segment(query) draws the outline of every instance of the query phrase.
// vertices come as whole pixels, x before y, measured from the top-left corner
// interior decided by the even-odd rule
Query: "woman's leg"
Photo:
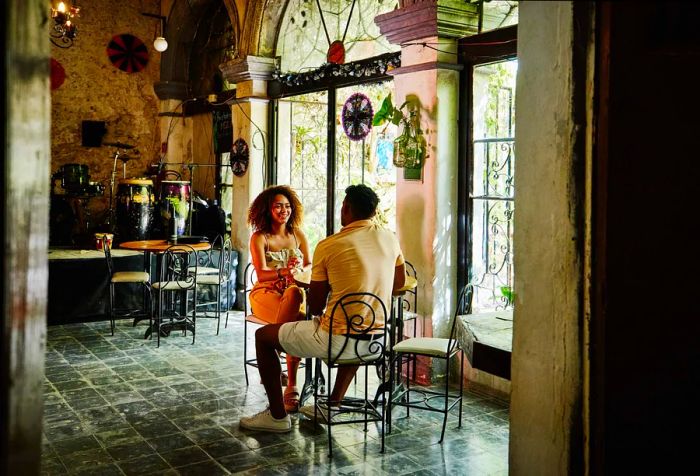
[[[304,302],[304,292],[296,286],[291,286],[282,294],[268,288],[262,288],[253,290],[249,296],[253,313],[259,318],[271,324],[281,324],[296,321],[304,318],[304,313],[300,311],[301,307]],[[291,392],[292,387],[296,387],[296,377],[300,362],[299,357],[286,355],[288,380],[287,385]]]
[[[276,323],[281,324],[288,322],[293,322],[304,318],[304,314],[300,310],[304,300],[304,292],[298,286],[291,286],[285,290],[281,298]],[[288,388],[296,387],[297,383],[297,373],[300,363],[300,358],[286,354],[288,377]]]

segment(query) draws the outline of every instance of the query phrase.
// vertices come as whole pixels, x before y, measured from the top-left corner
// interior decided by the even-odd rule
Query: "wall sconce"
[[[68,8],[64,2],[59,2],[56,7],[51,6],[51,16],[55,23],[50,33],[50,39],[53,44],[61,48],[68,48],[72,46],[74,40],[77,35],[77,28],[73,21],[74,18],[79,16],[80,7],[68,5]]]
[[[142,15],[146,16],[160,19],[161,27],[161,36],[156,37],[153,43],[154,49],[159,52],[163,52],[167,50],[168,44],[164,37],[165,33],[165,23],[166,17],[161,15],[154,14],[148,13],[142,13]]]

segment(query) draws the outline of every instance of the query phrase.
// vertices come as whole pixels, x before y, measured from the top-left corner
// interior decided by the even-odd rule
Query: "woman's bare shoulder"
[[[251,244],[264,243],[265,239],[265,235],[263,232],[259,231],[255,231],[251,236],[250,241]]]

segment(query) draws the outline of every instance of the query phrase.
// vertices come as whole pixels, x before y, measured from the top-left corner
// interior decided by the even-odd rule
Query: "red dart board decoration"
[[[240,177],[244,176],[247,170],[249,162],[249,148],[244,139],[240,138],[233,143],[231,150],[230,161],[234,175]]]
[[[51,90],[58,89],[64,82],[66,77],[66,73],[64,67],[56,59],[52,58],[50,60],[50,78]]]
[[[107,48],[107,53],[112,64],[119,69],[128,73],[137,72],[141,71],[148,63],[149,57],[147,49],[143,42],[138,38],[130,34],[121,34],[113,37]]]
[[[371,101],[367,96],[361,93],[353,93],[346,101],[341,112],[342,124],[344,131],[348,138],[354,141],[358,141],[363,139],[368,135],[372,128],[373,112]]]

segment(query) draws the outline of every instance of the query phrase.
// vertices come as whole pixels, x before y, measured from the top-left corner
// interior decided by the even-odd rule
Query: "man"
[[[319,242],[314,253],[308,303],[311,315],[322,317],[290,323],[266,325],[256,331],[256,353],[260,375],[268,397],[269,408],[253,416],[240,418],[240,426],[247,429],[278,432],[291,431],[291,420],[284,407],[280,378],[281,368],[277,352],[282,351],[301,357],[327,357],[331,311],[335,303],[344,295],[351,292],[370,292],[380,297],[388,309],[390,305],[392,291],[401,288],[405,281],[404,259],[397,239],[394,233],[372,222],[379,200],[375,192],[365,185],[352,185],[345,190],[346,194],[341,210],[341,223],[343,227],[339,232]],[[336,401],[341,400],[353,378],[358,367],[346,367],[339,370],[330,398]],[[341,321],[333,321],[333,332],[341,333],[346,325],[344,316]]]

